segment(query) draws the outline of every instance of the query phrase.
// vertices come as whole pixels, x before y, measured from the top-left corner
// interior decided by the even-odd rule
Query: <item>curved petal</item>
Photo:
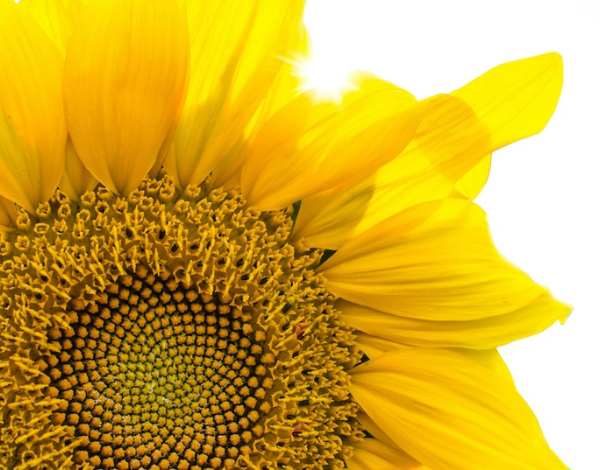
[[[548,53],[507,63],[497,66],[451,94],[467,102],[476,114],[488,128],[492,137],[492,148],[495,150],[521,139],[532,136],[542,131],[550,119],[556,107],[561,93],[563,81],[563,65],[561,56],[556,53]]]
[[[364,412],[358,412],[357,418],[361,425],[373,438],[380,443],[379,448],[382,453],[389,452],[390,449],[395,452],[396,459],[408,468],[419,470],[427,470],[427,468],[418,462],[411,456],[397,446],[393,441],[373,420],[369,415]],[[384,450],[381,445],[385,446],[389,450]]]
[[[58,48],[62,56],[65,56],[75,26],[81,17],[85,5],[83,0],[58,1],[54,0],[21,0],[18,5],[42,28]],[[65,164],[64,173],[58,186],[73,200],[77,200],[83,193],[94,188],[98,182],[85,167],[77,155],[70,137],[68,137],[65,152]]]
[[[242,174],[242,191],[248,202],[261,210],[279,209],[305,197],[355,180],[363,175],[372,173],[399,153],[410,141],[420,121],[426,106],[425,102],[416,102],[410,94],[384,81],[370,77],[362,76],[354,91],[345,95],[340,106],[329,103],[314,104],[309,96],[303,95],[275,114],[261,129],[254,142],[244,166]]]
[[[98,181],[86,168],[77,154],[71,139],[69,135],[66,146],[65,155],[65,170],[62,178],[59,184],[60,189],[66,193],[72,200],[79,200],[80,196],[89,191],[94,189],[97,185]]]
[[[443,198],[450,194],[455,183],[490,150],[490,137],[486,128],[463,100],[447,95],[440,95],[430,99],[418,129],[410,143],[402,153],[384,166],[373,176],[347,186],[307,198],[303,201],[294,230],[293,239],[306,238],[306,243],[335,250],[346,240],[406,208],[421,202]]]
[[[65,56],[75,25],[80,16],[84,6],[83,0],[69,0],[69,2],[53,0],[20,0],[19,7],[26,11],[35,22],[38,23],[58,48],[63,57]]]
[[[563,68],[562,59],[558,53],[549,53],[500,65],[452,93],[469,103],[473,110],[488,128],[492,137],[492,149],[495,150],[521,139],[535,135],[543,130],[555,110],[561,92],[563,80]],[[480,192],[487,181],[492,156],[488,156],[465,175],[455,186],[457,195],[473,200]]]
[[[326,276],[328,290],[338,297],[391,314],[425,320],[473,320],[511,313],[522,308],[549,291],[533,282],[529,276],[504,260],[494,247],[488,229],[485,213],[476,205],[461,199],[448,199],[420,204],[382,222],[345,244],[318,269]]]
[[[346,301],[337,301],[336,308],[341,311],[346,324],[356,329],[377,337],[396,342],[400,345],[408,345],[424,347],[456,347],[476,349],[492,349],[516,340],[539,333],[558,321],[564,323],[571,310],[570,306],[557,301],[548,295],[542,295],[523,307],[509,313],[475,320],[451,321],[435,321],[400,316],[382,312]]]
[[[55,46],[39,26],[11,1],[2,0],[0,4],[0,91],[0,194],[30,211],[50,198],[62,175],[64,164],[64,148],[67,134],[62,101],[62,80],[63,60]]]
[[[298,37],[291,42],[290,51],[292,60],[286,60],[266,95],[234,147],[216,163],[213,173],[213,186],[218,187],[232,188],[241,185],[241,168],[244,161],[260,128],[273,114],[292,101],[299,95],[302,81],[296,70],[296,62],[309,54],[310,44],[308,33],[304,27],[300,29]]]
[[[369,359],[373,359],[379,357],[389,351],[411,347],[409,346],[400,344],[391,340],[381,338],[381,337],[368,334],[361,331],[355,331],[356,341],[357,346],[361,352],[365,354]]]
[[[531,469],[563,469],[567,468],[547,445],[535,416],[518,393],[499,356],[495,351],[469,351],[410,348],[403,350],[390,352],[353,370],[351,388],[351,393],[378,426],[400,447],[428,466],[439,470],[524,468]]]
[[[65,107],[70,133],[78,155],[94,177],[113,192],[126,194],[138,186],[165,148],[175,126],[185,94],[188,54],[187,14],[178,0],[106,0],[89,3],[75,29],[66,56],[64,85]]]
[[[9,231],[14,229],[14,225],[16,220],[16,208],[14,203],[0,195],[0,231]]]
[[[489,154],[505,145],[540,132],[549,120],[556,106],[562,86],[562,60],[558,54],[552,53],[504,64],[489,71],[452,94],[434,97],[412,142],[398,158],[381,168],[375,177],[364,179],[356,183],[304,200],[293,234],[294,239],[306,237],[305,244],[337,250],[342,243],[388,217],[418,203],[454,195],[473,199],[485,184],[489,170]]]
[[[472,201],[477,197],[485,185],[488,179],[491,167],[491,153],[485,157],[458,180],[454,186],[454,195],[468,199]]]
[[[249,0],[241,2],[225,2],[221,0],[188,2],[191,57],[188,96],[172,145],[164,163],[166,170],[181,188],[191,183],[199,183],[213,170],[223,156],[227,154],[238,140],[266,94],[289,53],[290,43],[297,37],[302,26],[301,18],[304,5],[304,0]]]
[[[370,438],[366,439],[353,445],[353,457],[345,461],[348,469],[349,470],[426,470],[426,468],[406,454],[397,448],[390,447],[376,439]]]

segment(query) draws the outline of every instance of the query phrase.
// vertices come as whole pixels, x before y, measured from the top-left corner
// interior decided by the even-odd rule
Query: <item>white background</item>
[[[308,0],[306,19],[317,58],[337,70],[366,69],[408,90],[420,98],[455,89],[500,63],[552,51],[562,53],[565,65],[565,85],[556,113],[542,134],[514,144],[494,154],[491,177],[477,201],[487,212],[496,244],[506,257],[530,274],[537,281],[551,288],[556,297],[575,306],[575,310],[565,326],[556,325],[538,336],[522,340],[501,349],[521,392],[536,413],[549,443],[566,464],[574,470],[600,469],[600,313],[598,297],[600,290],[600,188],[599,179],[600,93],[600,15],[596,1],[506,0],[500,2],[468,0]]]

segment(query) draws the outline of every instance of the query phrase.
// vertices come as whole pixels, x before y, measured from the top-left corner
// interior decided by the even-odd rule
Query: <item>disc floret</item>
[[[208,183],[177,191],[168,178],[148,179],[125,199],[100,188],[73,202],[59,192],[33,216],[20,212],[17,230],[2,237],[2,325],[3,347],[0,359],[2,377],[3,463],[7,468],[54,468],[56,462],[74,467],[131,469],[343,468],[343,457],[349,454],[348,442],[356,437],[355,405],[349,397],[347,371],[357,362],[351,332],[340,320],[320,275],[314,272],[322,252],[294,247],[286,243],[291,227],[291,210],[262,213],[246,206],[238,191],[208,190]]]

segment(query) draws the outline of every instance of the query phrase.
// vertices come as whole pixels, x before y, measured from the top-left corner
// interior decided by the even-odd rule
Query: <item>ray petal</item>
[[[338,297],[384,312],[415,319],[441,321],[474,320],[512,313],[530,304],[548,293],[547,289],[537,284],[526,274],[505,260],[495,248],[490,236],[485,214],[477,205],[462,199],[448,199],[420,204],[382,222],[345,244],[319,268],[327,278],[329,290]],[[559,305],[555,310],[560,318],[563,313]]]
[[[66,115],[74,147],[86,167],[97,180],[116,193],[126,194],[137,187],[166,147],[177,120],[184,97],[189,52],[186,13],[178,0],[107,0],[89,3],[76,27],[66,57],[64,86]]]
[[[64,169],[64,149],[67,135],[62,100],[63,59],[56,47],[40,27],[11,1],[3,0],[0,4],[0,88],[0,194],[31,211],[39,204],[48,200],[58,184]]]
[[[335,250],[345,241],[388,217],[418,203],[445,197],[450,195],[474,199],[487,181],[490,154],[501,147],[540,132],[548,122],[557,104],[562,85],[562,59],[558,54],[552,53],[503,64],[489,71],[453,93],[432,98],[413,140],[399,156],[379,170],[375,175],[304,200],[293,235],[294,239],[307,238],[303,243]]]
[[[471,351],[410,348],[390,352],[355,369],[352,378],[351,392],[366,412],[394,443],[429,467],[441,470],[526,468],[537,469],[563,469],[567,468],[547,445],[535,416],[518,393],[498,354],[494,351]]]

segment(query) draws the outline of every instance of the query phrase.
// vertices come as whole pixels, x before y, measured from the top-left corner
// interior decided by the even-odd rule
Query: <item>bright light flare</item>
[[[349,91],[355,90],[356,86],[350,80],[350,74],[351,70],[343,64],[330,57],[315,57],[305,60],[292,61],[296,69],[295,73],[302,79],[303,83],[300,88],[300,91],[309,93],[318,101],[332,101],[339,105],[344,94]]]

